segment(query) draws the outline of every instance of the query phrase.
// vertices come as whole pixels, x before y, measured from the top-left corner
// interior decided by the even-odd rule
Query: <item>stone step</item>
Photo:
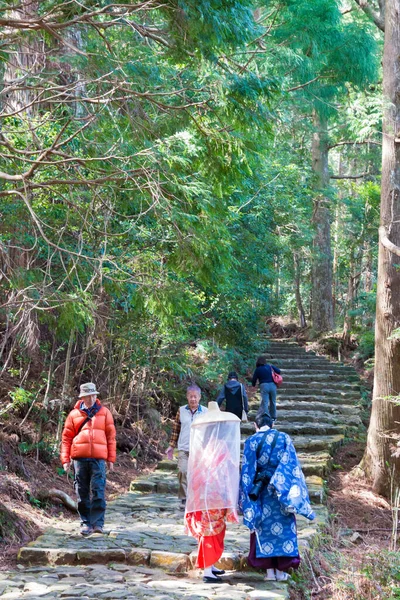
[[[288,375],[293,373],[294,375],[302,373],[310,373],[311,378],[315,373],[321,373],[323,376],[327,373],[331,373],[334,375],[343,375],[343,377],[347,377],[350,375],[359,378],[355,370],[351,367],[336,367],[329,364],[323,365],[316,364],[314,365],[303,365],[299,362],[295,364],[292,363],[283,365],[281,364],[277,365],[281,371],[281,375],[287,373]]]
[[[303,468],[303,471],[306,477],[316,475],[323,478],[329,472],[332,459],[331,455],[325,452],[320,452],[318,453],[299,453],[298,456]],[[151,478],[161,482],[161,490],[163,486],[163,483],[167,478],[169,482],[177,473],[177,460],[163,460],[158,463],[157,469],[151,474]],[[143,481],[144,481],[144,477],[137,479]],[[148,490],[152,490],[152,486],[149,486]]]
[[[277,403],[277,409],[282,416],[282,418],[287,418],[287,412],[296,411],[315,411],[315,412],[335,415],[350,416],[357,414],[359,408],[352,403],[345,405],[341,402],[336,404],[322,401],[312,401],[314,400],[307,401],[307,397],[301,397],[301,401],[294,398],[286,400],[279,399]],[[257,405],[256,409],[248,414],[249,420],[253,420],[257,412],[258,407]]]
[[[296,405],[298,410],[306,410],[305,404],[325,404],[332,408],[330,409],[340,413],[340,408],[343,407],[343,414],[350,414],[355,410],[360,409],[360,398],[334,398],[330,396],[301,396],[300,394],[297,396],[284,396],[278,397],[276,404],[277,408],[282,407],[282,411],[286,407],[293,409]],[[250,412],[258,411],[261,404],[261,397],[249,400],[249,406]]]
[[[325,358],[324,356],[318,355],[313,351],[307,351],[306,348],[298,346],[288,347],[280,346],[276,346],[272,347],[266,346],[262,352],[262,356],[266,356],[270,355],[279,356],[285,355],[290,356],[297,355],[302,356],[304,355],[317,356],[320,358]]]
[[[323,452],[314,454],[304,454],[299,457],[303,470],[304,475],[307,476],[317,475],[320,477],[326,477],[330,470],[330,466],[332,462],[332,458],[330,454]],[[172,465],[168,465],[168,470],[167,472],[160,462],[158,464],[159,474],[161,472],[176,476],[178,469],[178,463],[175,461],[168,461],[172,463]],[[146,491],[154,491],[153,486],[149,486]],[[154,471],[155,474],[158,471]]]
[[[273,364],[281,369],[301,369],[304,371],[308,369],[316,370],[321,369],[322,371],[329,370],[340,372],[350,372],[354,374],[357,374],[356,370],[351,366],[347,366],[339,364],[335,364],[328,362],[324,360],[315,359],[310,361],[301,359],[282,359]]]
[[[346,374],[346,377],[333,371],[319,372],[310,371],[306,373],[300,370],[288,370],[283,373],[284,381],[285,382],[285,373],[286,375],[286,379],[292,383],[296,384],[300,383],[304,384],[313,383],[323,383],[327,388],[331,382],[335,382],[342,384],[353,385],[359,382],[359,379],[357,375]],[[284,382],[281,387],[283,388],[285,384]]]
[[[311,389],[313,391],[333,392],[346,393],[359,393],[360,385],[352,382],[342,381],[336,381],[331,379],[320,381],[311,380],[307,379],[294,381],[293,379],[284,381],[281,387],[279,388],[278,393],[286,392],[292,390],[296,390],[297,393],[310,393]],[[298,390],[304,390],[302,392]]]
[[[282,346],[290,348],[293,347],[297,348],[301,348],[304,346],[300,346],[296,340],[288,338],[284,338],[280,339],[276,338],[272,338],[266,335],[264,336],[261,335],[260,338],[265,340],[266,344],[270,347]]]
[[[284,354],[290,355],[295,354],[305,354],[316,355],[316,353],[312,351],[307,351],[306,348],[299,346],[277,346],[265,345],[261,353],[262,356],[269,354],[281,355]]]
[[[308,368],[304,366],[302,368],[298,367],[294,368],[281,368],[281,374],[284,379],[297,379],[298,375],[304,376],[305,380],[315,380],[316,377],[321,380],[337,378],[337,380],[347,382],[359,382],[359,377],[353,370],[349,371],[345,371],[342,369],[332,369],[329,365],[325,367]]]
[[[316,438],[308,435],[295,435],[291,436],[293,442],[297,451],[302,451],[303,453],[306,451],[312,452],[325,451],[329,452],[330,454],[343,443],[344,438],[344,434],[337,434],[333,435],[322,435]],[[243,451],[243,446],[247,436],[241,438],[241,448]]]
[[[322,390],[313,388],[309,389],[306,387],[302,388],[294,388],[290,389],[284,388],[285,389],[280,388],[278,391],[278,400],[289,400],[293,398],[299,398],[302,400],[310,399],[310,401],[314,399],[321,402],[342,402],[345,404],[352,404],[359,401],[361,397],[359,391],[342,392],[338,389],[326,389]]]
[[[360,417],[354,409],[346,414],[341,414],[337,411],[332,413],[325,411],[319,411],[312,405],[308,411],[305,407],[292,405],[284,411],[280,404],[277,408],[277,416],[276,427],[280,430],[285,423],[318,423],[323,424],[327,423],[332,424],[341,425],[345,427],[362,427],[362,422]],[[249,422],[253,425],[257,411],[251,411],[248,415]],[[246,428],[242,429],[247,424],[242,424],[241,430],[244,434]],[[328,405],[322,405],[323,407]]]
[[[330,472],[332,466],[333,460],[332,456],[327,452],[319,451],[321,452],[298,452],[298,457],[303,469],[304,474],[308,476],[316,475],[324,479]]]
[[[303,466],[308,467],[310,472],[308,473],[304,470],[305,474],[322,476],[329,471],[330,464],[332,461],[332,456],[327,452],[321,451],[319,452],[298,452],[298,457]],[[177,473],[177,460],[172,460],[164,459],[158,463],[156,471],[153,473],[157,473],[160,478],[163,476],[163,473],[168,473],[169,475],[173,475]],[[320,472],[312,472],[314,464],[319,471]]]
[[[222,585],[210,585],[202,581],[202,572],[193,570],[185,576],[182,568],[188,566],[191,570],[187,556],[176,552],[142,552],[143,563],[136,565],[113,561],[111,553],[107,561],[107,552],[102,556],[104,564],[74,565],[79,560],[77,556],[69,557],[74,561],[65,566],[59,565],[53,566],[52,558],[57,555],[57,549],[48,549],[45,557],[46,563],[30,567],[26,564],[19,564],[19,570],[0,573],[0,597],[5,600],[38,600],[42,598],[48,600],[146,600],[206,600],[210,598],[214,600],[289,600],[289,586],[282,582],[264,582],[263,573],[247,570],[245,555],[223,555],[223,560],[228,564],[242,564],[246,571],[238,570],[226,574]],[[304,546],[312,534],[304,530],[301,534],[301,541]],[[162,569],[153,565],[163,562]],[[39,559],[33,554],[32,559]]]
[[[178,491],[178,482],[176,474],[171,473],[167,476],[165,471],[155,471],[152,476],[145,476],[132,481],[130,488],[130,492],[138,492],[154,494],[172,494],[176,495]],[[324,490],[323,481],[319,475],[315,472],[307,476],[305,472],[310,498],[312,503],[319,504],[324,501]]]
[[[276,423],[278,430],[282,432],[287,433],[291,436],[294,435],[306,435],[315,436],[334,435],[344,433],[346,428],[344,424],[337,424],[325,421],[319,422],[293,422],[280,420],[280,421]],[[254,423],[249,422],[241,424],[241,434],[253,435],[254,431]]]
[[[156,595],[166,599],[174,589],[174,598],[212,598],[218,600],[219,589],[225,589],[221,599],[247,600],[251,598],[257,600],[265,599],[284,600],[285,596],[280,597],[276,582],[264,583],[259,596],[255,591],[251,591],[254,581],[262,580],[263,575],[252,571],[246,563],[249,546],[249,531],[242,524],[228,525],[225,538],[225,551],[217,566],[232,572],[225,577],[229,586],[203,589],[194,572],[190,578],[169,579],[170,586],[162,587],[169,574],[174,575],[182,574],[194,568],[197,554],[197,541],[184,533],[183,512],[179,512],[179,502],[175,497],[159,494],[128,493],[109,505],[104,537],[94,535],[84,539],[77,533],[77,523],[63,523],[60,530],[48,530],[32,544],[21,549],[18,561],[24,567],[18,574],[21,581],[21,573],[42,572],[41,566],[50,566],[55,586],[51,597],[91,597],[130,599],[145,598]],[[320,504],[313,507],[317,517],[312,523],[301,517],[297,518],[298,539],[301,552],[308,547],[319,526],[328,520],[327,508]],[[153,579],[155,585],[146,592],[138,588],[126,595],[124,586],[147,582]],[[240,574],[236,571],[246,571],[246,578],[242,580],[243,596],[239,596],[233,585],[236,577],[240,582]],[[93,580],[87,586],[85,571],[86,565],[95,571]],[[102,589],[111,582],[115,582],[121,593],[116,595],[113,591]],[[30,589],[29,598],[36,598],[35,593],[41,596],[45,591],[39,587]],[[321,486],[320,478],[314,478],[315,482],[309,485]],[[71,596],[66,591],[71,584]],[[54,576],[59,571],[61,580]],[[114,568],[114,575],[107,570]],[[44,578],[40,578],[43,589]],[[176,595],[179,589],[183,595]],[[17,594],[13,598],[22,598]]]
[[[300,410],[314,409],[314,404],[316,409],[322,410],[324,412],[331,412],[339,414],[353,414],[360,410],[359,402],[349,400],[345,400],[328,397],[317,397],[319,402],[314,402],[313,397],[303,396],[300,395],[287,398],[283,397],[277,399],[277,410]],[[254,418],[261,404],[261,398],[249,401],[250,416]],[[249,417],[249,421],[254,419]],[[324,405],[329,408],[323,408]]]

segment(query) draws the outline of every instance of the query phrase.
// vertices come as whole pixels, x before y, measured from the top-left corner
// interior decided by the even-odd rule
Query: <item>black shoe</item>
[[[93,529],[91,526],[87,525],[82,525],[80,531],[81,535],[86,537],[92,534],[93,533]]]
[[[219,575],[223,575],[225,574],[225,570],[221,570],[216,568],[213,568],[212,571],[213,574],[219,576]]]
[[[203,582],[206,583],[216,584],[223,583],[223,579],[220,577],[214,577],[204,576],[203,578]]]

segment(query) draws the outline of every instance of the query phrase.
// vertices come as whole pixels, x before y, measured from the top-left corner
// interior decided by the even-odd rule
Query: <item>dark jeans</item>
[[[106,465],[105,460],[97,459],[78,459],[73,460],[74,472],[74,486],[78,502],[78,510],[81,520],[82,525],[103,527],[106,505],[105,495],[106,477]]]

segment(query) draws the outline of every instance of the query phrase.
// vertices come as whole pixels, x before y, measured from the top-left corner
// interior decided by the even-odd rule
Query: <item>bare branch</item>
[[[387,235],[386,229],[384,225],[383,225],[379,227],[379,239],[381,244],[388,250],[393,254],[400,257],[400,248],[390,241]]]
[[[366,144],[382,146],[382,142],[379,142],[371,140],[367,140],[358,142],[348,141],[344,141],[333,144],[329,146],[328,145],[328,150],[338,147],[346,145],[354,146],[358,145],[362,145]]]
[[[305,87],[313,83],[319,79],[320,77],[319,75],[311,80],[305,83],[286,90],[285,91],[289,93]]]
[[[360,8],[375,24],[381,31],[385,31],[384,20],[383,15],[379,12],[375,11],[369,3],[368,0],[355,0],[356,3]]]
[[[356,175],[330,175],[330,178],[333,179],[350,179],[354,180],[355,179],[359,179],[364,177],[368,175],[370,175],[371,174],[367,172]]]

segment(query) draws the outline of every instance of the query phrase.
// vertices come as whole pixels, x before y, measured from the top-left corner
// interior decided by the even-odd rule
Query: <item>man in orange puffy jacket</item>
[[[81,520],[81,534],[85,536],[95,533],[103,533],[104,520],[106,505],[105,495],[106,477],[106,463],[111,471],[116,458],[116,432],[113,418],[110,411],[100,403],[97,397],[98,392],[94,383],[87,383],[80,386],[79,399],[74,408],[69,414],[66,420],[62,435],[61,460],[64,470],[68,471],[73,460],[74,476],[74,486],[78,501],[78,510]]]

